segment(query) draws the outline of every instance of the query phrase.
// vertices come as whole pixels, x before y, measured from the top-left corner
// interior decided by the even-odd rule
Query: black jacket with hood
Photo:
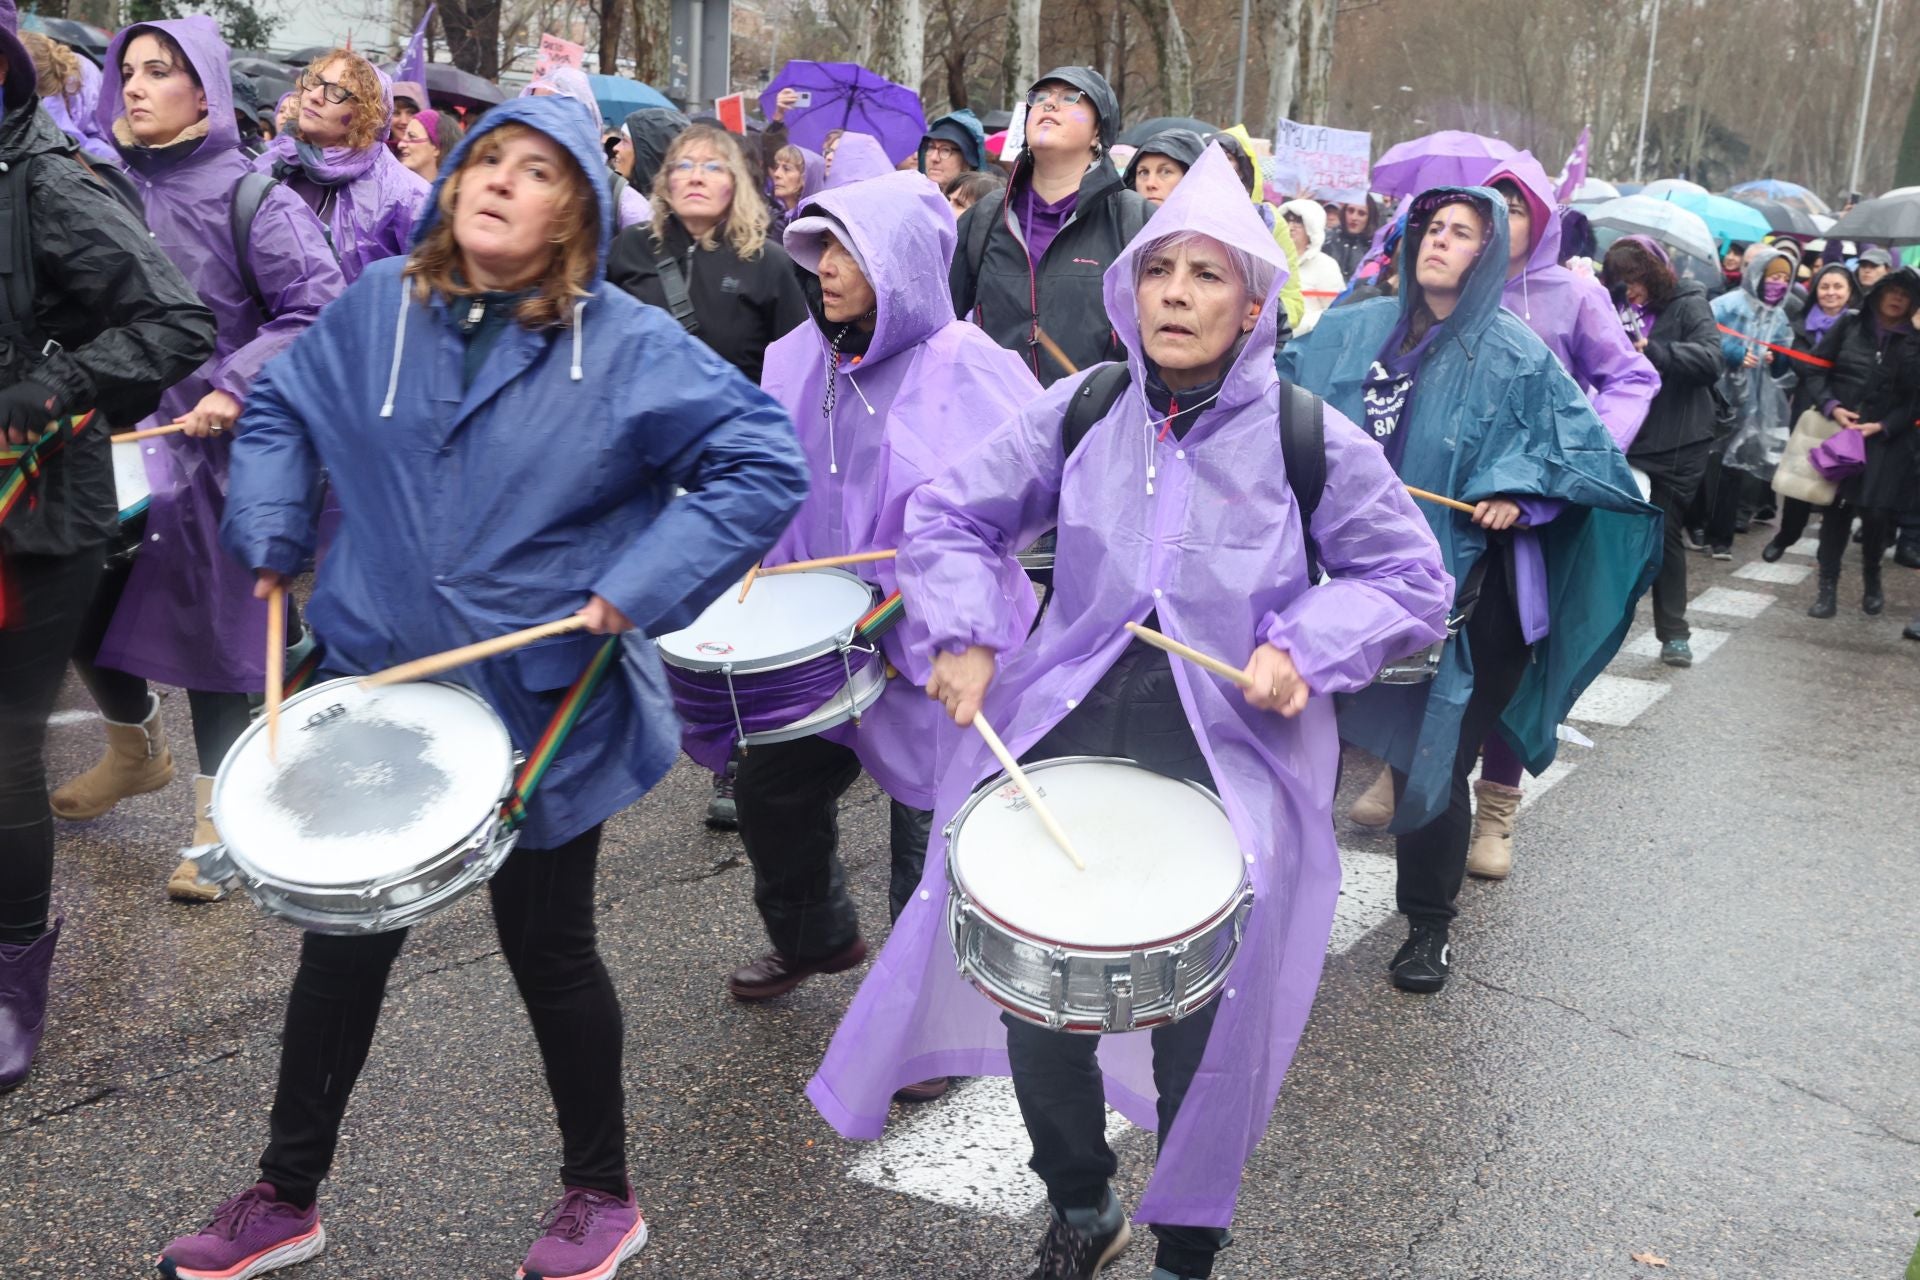
[[[1083,176],[1075,209],[1037,264],[1030,257],[1019,222],[1007,202],[1023,200],[1031,190],[1032,154],[1022,153],[1008,189],[985,196],[961,217],[950,279],[956,314],[979,324],[999,345],[1020,354],[1046,386],[1069,373],[1039,345],[1035,332],[1043,329],[1078,369],[1117,357],[1120,347],[1105,314],[1103,274],[1152,213],[1146,200],[1125,187],[1109,155],[1120,107],[1110,85],[1090,67],[1060,67],[1034,82],[1061,81],[1087,93],[1098,116],[1101,153]]]
[[[1661,378],[1661,387],[1648,408],[1646,418],[1628,453],[1637,463],[1643,459],[1662,459],[1688,446],[1704,447],[1714,439],[1716,411],[1712,390],[1723,368],[1719,331],[1704,288],[1697,282],[1679,277],[1674,295],[1659,312],[1648,334],[1644,354]]]
[[[38,106],[32,64],[13,65],[10,51],[4,116],[0,118],[0,336],[0,387],[31,381],[54,392],[56,410],[66,416],[98,411],[95,422],[52,453],[0,530],[0,553],[65,556],[104,543],[115,534],[117,507],[107,436],[112,424],[129,425],[155,410],[164,391],[214,354],[214,316],[125,205],[91,177],[75,157],[77,146]]]
[[[1340,268],[1343,279],[1351,280],[1357,267],[1365,260],[1372,243],[1380,216],[1379,206],[1368,196],[1365,201],[1369,214],[1365,227],[1359,234],[1346,232],[1343,211],[1330,212],[1322,249]]]
[[[1811,405],[1823,408],[1829,400],[1860,415],[1861,422],[1880,422],[1884,430],[1866,438],[1866,470],[1839,483],[1839,496],[1867,510],[1895,511],[1906,507],[1920,445],[1920,433],[1914,422],[1920,410],[1920,334],[1905,324],[1881,340],[1874,318],[1884,291],[1897,286],[1920,304],[1920,274],[1907,267],[1888,273],[1868,291],[1859,310],[1843,314],[1827,331],[1813,351],[1817,357],[1834,362],[1832,368],[1807,367],[1802,372]]]
[[[1183,171],[1191,169],[1198,160],[1209,140],[1190,130],[1171,127],[1154,135],[1141,145],[1130,159],[1123,176],[1123,183],[1128,190],[1133,190],[1137,171],[1143,159],[1151,155],[1161,155],[1180,165]]]
[[[642,108],[629,114],[624,124],[633,152],[633,161],[628,181],[637,191],[651,199],[655,180],[672,140],[691,125],[689,117],[676,110],[665,108]]]

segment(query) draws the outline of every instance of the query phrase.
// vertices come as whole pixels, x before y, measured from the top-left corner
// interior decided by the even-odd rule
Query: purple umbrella
[[[811,97],[811,101],[788,112],[785,121],[790,139],[799,146],[822,151],[827,133],[837,129],[864,133],[877,139],[894,165],[915,153],[926,130],[924,111],[916,93],[857,64],[801,61],[789,61],[760,95],[763,115],[771,121],[780,91],[789,87]]]
[[[1519,153],[1512,145],[1498,139],[1461,131],[1445,130],[1404,142],[1389,149],[1374,166],[1372,176],[1374,191],[1396,197],[1416,194],[1434,187],[1472,185],[1487,173],[1491,161],[1508,159]]]

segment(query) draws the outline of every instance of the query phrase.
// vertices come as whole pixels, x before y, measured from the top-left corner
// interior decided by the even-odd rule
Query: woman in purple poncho
[[[219,338],[212,358],[165,393],[158,412],[140,427],[182,423],[187,431],[138,444],[151,496],[136,558],[109,569],[75,649],[75,662],[107,721],[108,748],[97,766],[52,793],[54,811],[68,821],[100,817],[125,797],[166,786],[173,769],[149,679],[188,689],[198,763],[196,825],[187,849],[218,839],[206,813],[217,768],[250,717],[248,695],[264,688],[266,613],[252,594],[252,576],[220,549],[217,538],[227,490],[232,427],[262,367],[290,344],[345,287],[318,222],[284,186],[266,192],[251,223],[246,258],[237,262],[231,209],[250,166],[239,145],[226,48],[211,18],[193,17],[129,27],[112,41],[97,119],[115,141],[155,239],[215,314]],[[185,851],[167,886],[172,897],[193,902],[218,899],[224,890],[201,880]]]
[[[1277,417],[1285,394],[1272,365],[1285,260],[1224,155],[1209,147],[1143,234],[1104,273],[1105,306],[1125,351],[1131,381],[1067,459],[1062,416],[1087,377],[1062,379],[909,501],[899,571],[903,597],[925,631],[934,693],[961,724],[983,710],[1015,753],[1031,759],[1074,753],[1124,756],[1216,791],[1243,850],[1256,899],[1224,991],[1206,1010],[1157,1031],[1092,1038],[1009,1020],[958,976],[946,934],[945,850],[931,849],[924,878],[834,1039],[808,1096],[841,1134],[878,1137],[894,1088],[938,1075],[1011,1074],[1052,1207],[1036,1278],[1085,1280],[1126,1244],[1127,1218],[1107,1184],[1117,1165],[1104,1137],[1103,1099],[1163,1142],[1137,1217],[1156,1226],[1159,1280],[1207,1276],[1233,1214],[1243,1164],[1262,1133],[1316,990],[1340,878],[1330,813],[1339,755],[1331,694],[1364,686],[1385,660],[1440,638],[1452,589],[1433,538],[1377,447],[1336,412],[1325,413],[1325,486],[1306,531],[1286,472]],[[999,585],[1002,557],[1058,525],[1055,600],[1030,638],[1009,646]],[[1128,622],[1144,621],[1201,650],[1248,664],[1253,696],[1129,641]],[[944,824],[997,767],[981,743],[963,739],[941,777],[935,822]],[[1310,583],[1306,536],[1331,580]]]

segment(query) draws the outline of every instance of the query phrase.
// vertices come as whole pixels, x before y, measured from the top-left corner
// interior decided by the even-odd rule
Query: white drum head
[[[512,744],[501,721],[481,699],[465,689],[441,683],[411,683],[368,689],[352,678],[323,683],[287,700],[282,707],[277,764],[269,761],[265,720],[256,721],[233,746],[217,778],[213,798],[214,820],[234,859],[283,884],[327,887],[365,883],[405,871],[456,846],[476,831],[499,803],[513,769]]]
[[[111,446],[119,519],[124,522],[139,514],[150,501],[151,490],[144,459],[143,442],[131,442]]]
[[[1052,840],[1011,781],[975,798],[960,816],[948,853],[956,879],[979,907],[1017,930],[1064,945],[1097,949],[1135,949],[1168,940],[1204,924],[1233,902],[1243,882],[1244,864],[1238,841],[1218,801],[1201,789],[1122,761],[1077,759],[1035,764],[1025,769],[1088,867],[1079,872]]]
[[[782,668],[834,650],[874,604],[874,589],[850,573],[831,568],[756,578],[744,604],[736,587],[727,588],[688,628],[659,637],[657,642],[663,661],[685,670],[710,671],[731,665],[736,673]]]

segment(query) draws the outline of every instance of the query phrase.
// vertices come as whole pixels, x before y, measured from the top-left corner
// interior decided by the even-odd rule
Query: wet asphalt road
[[[1514,877],[1465,892],[1451,987],[1438,998],[1405,997],[1386,985],[1383,966],[1401,936],[1392,918],[1329,960],[1314,1015],[1268,1135],[1249,1169],[1223,1277],[1881,1280],[1897,1275],[1920,1233],[1919,842],[1920,647],[1898,636],[1920,599],[1920,575],[1889,567],[1888,615],[1861,617],[1854,564],[1832,623],[1803,617],[1813,586],[1750,582],[1695,556],[1694,593],[1717,585],[1776,599],[1753,619],[1695,613],[1725,643],[1691,672],[1623,654],[1609,674],[1667,687],[1628,724],[1581,724],[1597,746],[1562,750],[1575,767],[1523,813]],[[683,763],[651,797],[610,824],[601,877],[602,944],[625,1005],[632,1172],[655,1238],[621,1275],[689,1280],[885,1280],[1024,1277],[1041,1227],[1037,1190],[1018,1216],[957,1209],[850,1178],[862,1146],[838,1139],[801,1094],[859,973],[819,979],[766,1008],[734,1005],[720,984],[761,943],[737,840],[702,829],[705,777]],[[247,1182],[262,1142],[296,934],[239,900],[202,908],[168,904],[161,888],[188,829],[190,744],[183,697],[165,713],[183,767],[173,787],[61,832],[56,901],[66,915],[46,1046],[27,1086],[0,1100],[0,1258],[8,1278],[140,1276],[164,1242]],[[511,1276],[552,1196],[558,1144],[533,1044],[478,895],[416,930],[404,954],[322,1207],[333,1245],[322,1260],[286,1274],[328,1280]],[[864,782],[842,810],[847,859],[873,941],[884,931],[886,807]],[[92,761],[99,725],[76,720],[55,730],[52,774],[62,780]],[[1137,1197],[1152,1144],[1136,1133],[1122,1144],[1121,1193]],[[1341,845],[1367,858],[1390,846],[1341,819]],[[1146,1277],[1152,1249],[1139,1243],[1108,1275]],[[1356,759],[1347,799],[1371,777]]]

